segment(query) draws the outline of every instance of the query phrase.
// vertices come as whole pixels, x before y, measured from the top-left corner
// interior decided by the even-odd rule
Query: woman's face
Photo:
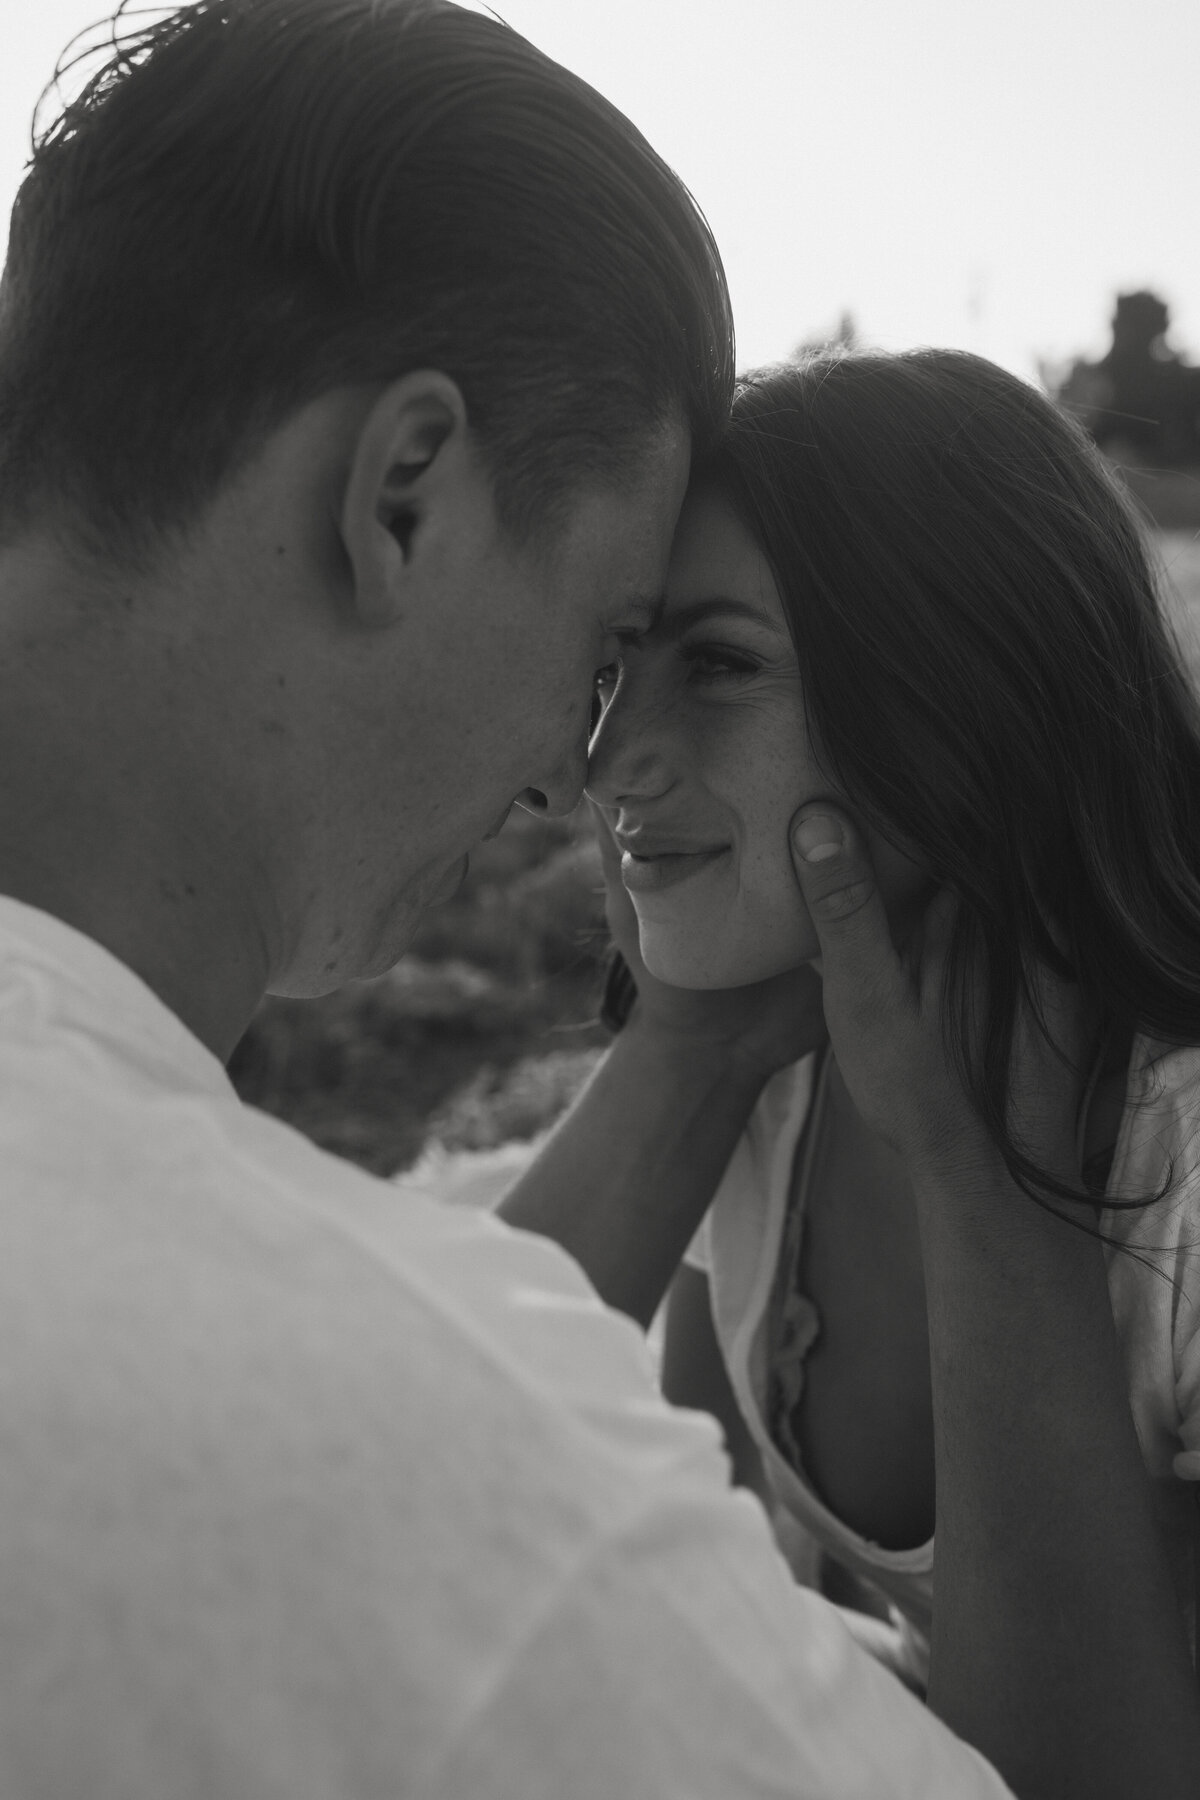
[[[702,485],[689,494],[678,522],[662,619],[650,633],[625,648],[620,666],[600,678],[602,713],[591,743],[588,793],[603,811],[622,851],[622,878],[638,915],[641,953],[651,974],[682,988],[722,988],[754,982],[819,956],[819,943],[793,873],[788,828],[798,807],[823,797],[846,804],[817,762],[809,737],[799,669],[774,580],[765,558],[714,485]],[[866,833],[895,933],[899,936],[930,882],[919,866],[874,833]]]

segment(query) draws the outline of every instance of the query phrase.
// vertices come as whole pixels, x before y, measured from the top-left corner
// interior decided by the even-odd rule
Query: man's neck
[[[222,929],[219,917],[191,886],[162,875],[154,892],[139,892],[136,884],[118,885],[102,878],[93,885],[80,884],[73,870],[64,878],[60,872],[31,869],[26,858],[10,856],[0,847],[0,892],[44,911],[90,937],[137,974],[194,1035],[222,1061],[226,1061],[246,1027],[265,987],[265,959],[247,953],[247,942],[235,932]]]
[[[211,755],[178,697],[189,690],[188,645],[172,644],[159,618],[141,616],[136,596],[126,608],[109,593],[89,593],[74,571],[45,554],[5,553],[0,558],[0,758],[9,775],[0,787],[0,891],[55,916],[96,940],[135,972],[222,1061],[239,1039],[265,987],[270,966],[268,924],[243,845],[253,839],[251,821],[235,819],[221,789],[220,759]]]

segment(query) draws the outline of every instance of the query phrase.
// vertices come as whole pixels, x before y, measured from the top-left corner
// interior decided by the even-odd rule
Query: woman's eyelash
[[[680,655],[697,677],[703,680],[715,680],[757,674],[762,666],[758,659],[747,653],[723,645],[699,644],[681,649]]]
[[[698,644],[680,649],[679,654],[693,678],[703,681],[712,681],[750,676],[760,672],[762,665],[759,659],[748,653],[722,645]],[[616,686],[623,668],[623,660],[619,657],[595,671],[594,684],[598,691]]]

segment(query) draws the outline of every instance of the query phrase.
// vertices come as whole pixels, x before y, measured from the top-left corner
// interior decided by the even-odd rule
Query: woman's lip
[[[690,852],[661,852],[650,855],[642,855],[626,850],[622,856],[621,867],[622,882],[628,891],[635,893],[655,892],[673,886],[701,872],[727,853],[728,845]]]

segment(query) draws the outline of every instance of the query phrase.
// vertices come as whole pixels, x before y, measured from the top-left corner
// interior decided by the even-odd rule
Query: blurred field
[[[453,902],[428,913],[411,953],[387,976],[315,1001],[266,1000],[231,1060],[230,1073],[244,1098],[290,1121],[323,1146],[383,1175],[409,1169],[424,1148],[479,1151],[533,1137],[556,1118],[600,1055],[607,1035],[594,1023],[605,945],[598,860],[585,812],[570,821],[540,822],[517,810],[501,835],[472,855],[469,879]],[[1185,654],[1200,686],[1200,531],[1178,528],[1155,534],[1171,606]]]

